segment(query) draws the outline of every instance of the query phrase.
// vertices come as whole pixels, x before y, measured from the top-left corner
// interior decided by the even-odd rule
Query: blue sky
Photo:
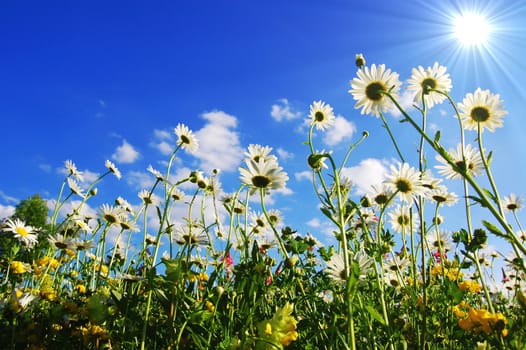
[[[307,129],[303,123],[311,103],[320,99],[332,105],[338,117],[338,127],[316,136],[317,148],[332,149],[338,155],[366,129],[371,136],[354,152],[348,165],[358,189],[379,178],[396,155],[378,119],[360,114],[348,92],[350,80],[355,77],[354,54],[363,52],[369,65],[384,63],[406,81],[416,65],[430,66],[436,61],[448,67],[453,83],[452,96],[458,101],[478,87],[500,94],[508,113],[502,129],[484,135],[488,148],[494,151],[494,171],[502,193],[526,194],[523,136],[526,132],[524,113],[526,70],[524,62],[526,33],[526,7],[515,1],[436,1],[400,0],[380,2],[332,0],[256,1],[96,1],[84,2],[48,1],[3,2],[0,6],[0,36],[3,48],[0,57],[0,100],[3,136],[1,151],[3,165],[0,174],[0,217],[10,215],[18,201],[39,192],[45,199],[55,198],[63,177],[63,162],[69,158],[88,176],[104,172],[104,160],[112,159],[123,173],[122,181],[108,178],[100,185],[99,203],[111,203],[118,194],[137,204],[137,194],[147,183],[146,166],[160,168],[168,156],[162,152],[173,140],[173,129],[180,121],[196,132],[202,146],[198,155],[178,163],[182,174],[187,170],[220,168],[225,191],[237,189],[239,168],[245,147],[252,143],[273,146],[290,178],[287,189],[272,197],[273,205],[282,210],[287,223],[303,232],[311,232],[327,240],[310,182],[306,179]],[[452,33],[453,16],[474,10],[485,15],[494,29],[484,47],[463,47]],[[429,116],[441,130],[445,147],[455,147],[458,140],[457,122],[451,117],[452,109],[445,104],[435,107]],[[406,153],[415,156],[416,139],[408,125],[397,123],[397,116],[389,116],[389,120]],[[468,133],[468,139],[475,139],[475,133]]]

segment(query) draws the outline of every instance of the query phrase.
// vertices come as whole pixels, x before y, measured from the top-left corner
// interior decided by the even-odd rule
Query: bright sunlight
[[[483,45],[487,42],[491,29],[486,17],[476,13],[467,13],[455,17],[453,22],[455,35],[462,45],[473,46]]]

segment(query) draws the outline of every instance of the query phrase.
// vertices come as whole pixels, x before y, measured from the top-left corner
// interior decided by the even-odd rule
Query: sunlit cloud
[[[349,121],[342,116],[337,116],[334,121],[333,126],[328,129],[324,134],[323,141],[326,145],[330,146],[334,146],[352,138],[356,130],[355,124]]]
[[[1,205],[0,203],[0,220],[7,218],[11,216],[15,213],[15,207],[10,205]]]
[[[292,159],[294,158],[294,154],[282,148],[278,148],[277,147],[276,152],[281,160],[287,160]]]
[[[125,140],[123,140],[123,142],[121,146],[117,147],[116,151],[112,154],[111,158],[117,162],[118,163],[122,163],[127,164],[134,163],[140,156],[139,152],[135,150],[135,148]]]
[[[237,118],[222,111],[205,112],[202,116],[207,122],[204,127],[196,131],[195,134],[199,142],[199,148],[195,155],[200,161],[199,169],[209,173],[214,169],[219,169],[222,171],[233,171],[237,169],[243,157],[243,149],[240,144],[239,138],[239,134],[236,130],[237,124]]]
[[[297,181],[301,181],[306,180],[311,181],[312,179],[312,171],[305,170],[307,171],[298,172],[294,173],[294,176]]]
[[[357,166],[342,169],[342,174],[352,180],[354,192],[358,195],[363,195],[370,191],[372,185],[380,184],[385,178],[388,172],[388,167],[386,161],[373,158],[363,159]]]
[[[286,120],[293,120],[301,117],[302,113],[297,111],[293,110],[289,102],[286,98],[281,98],[283,99],[279,99],[277,103],[272,105],[271,110],[271,115],[273,119],[279,122]]]

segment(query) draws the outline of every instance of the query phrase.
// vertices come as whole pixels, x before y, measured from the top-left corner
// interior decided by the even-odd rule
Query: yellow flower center
[[[476,122],[483,122],[487,121],[490,117],[490,113],[487,107],[482,106],[478,106],[473,108],[472,107],[470,114],[471,118]]]
[[[386,87],[385,86],[382,82],[378,81],[373,81],[375,82],[372,82],[366,87],[365,92],[366,95],[370,100],[377,101],[381,100],[383,96],[382,92],[386,91]]]
[[[16,231],[20,236],[24,236],[23,237],[28,235],[28,231],[23,227],[18,227],[17,226]]]
[[[437,84],[435,79],[433,78],[427,78],[423,80],[421,84],[424,94],[429,94],[430,90],[435,89]]]

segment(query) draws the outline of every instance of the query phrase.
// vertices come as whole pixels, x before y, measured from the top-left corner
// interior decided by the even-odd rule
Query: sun
[[[466,46],[479,46],[487,43],[491,31],[491,27],[486,17],[476,13],[472,12],[456,16],[453,20],[453,28],[455,37],[459,40],[460,43]]]

